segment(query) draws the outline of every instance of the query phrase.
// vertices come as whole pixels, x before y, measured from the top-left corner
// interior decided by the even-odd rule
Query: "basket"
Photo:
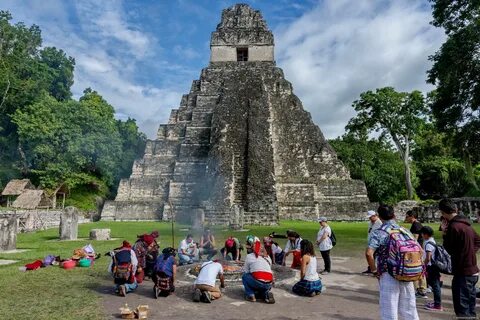
[[[90,267],[91,265],[91,260],[86,258],[81,258],[83,259],[80,259],[78,263],[79,267]]]
[[[75,268],[76,264],[76,261],[72,260],[68,260],[64,261],[61,265],[62,268],[67,269],[71,269]]]

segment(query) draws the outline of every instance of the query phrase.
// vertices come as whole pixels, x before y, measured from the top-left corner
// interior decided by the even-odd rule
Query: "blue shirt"
[[[368,243],[368,247],[374,250],[376,254],[377,258],[377,269],[379,273],[387,272],[385,263],[379,263],[379,256],[380,255],[385,252],[388,253],[388,243],[390,236],[386,229],[389,228],[400,228],[394,219],[383,222],[381,227],[371,232]]]

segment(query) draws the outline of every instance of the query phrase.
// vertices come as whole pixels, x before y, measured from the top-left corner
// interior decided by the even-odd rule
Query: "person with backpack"
[[[225,242],[224,246],[220,251],[223,257],[223,259],[232,260],[238,262],[240,261],[241,257],[241,252],[242,248],[239,240],[233,236],[229,236]]]
[[[432,228],[428,226],[423,226],[420,232],[421,235],[424,240],[423,247],[424,251],[423,255],[424,263],[427,267],[426,272],[427,274],[426,279],[427,283],[432,289],[434,300],[433,302],[430,302],[425,305],[425,309],[432,311],[443,311],[441,303],[441,285],[440,281],[441,277],[440,272],[438,268],[433,262],[436,255],[437,247],[436,243],[433,237],[434,232]]]
[[[321,227],[317,235],[316,243],[318,246],[322,257],[324,261],[324,269],[320,274],[325,275],[331,272],[331,266],[330,251],[333,247],[332,239],[331,238],[332,234],[332,230],[328,224],[326,217],[320,217],[318,220]]]
[[[418,220],[418,213],[411,210],[407,210],[404,222],[411,224],[410,231],[416,239],[422,248],[424,240],[420,232],[423,226]],[[419,298],[427,299],[427,285],[426,278],[422,277],[419,281],[413,282],[416,290],[416,297]]]
[[[282,265],[285,265],[285,262],[288,255],[292,254],[293,256],[293,260],[291,266],[291,268],[299,269],[301,265],[301,251],[300,244],[302,240],[302,239],[298,233],[292,230],[288,230],[287,233],[287,239],[286,245],[284,251],[285,253],[283,259]]]
[[[175,259],[176,251],[173,247],[168,247],[162,250],[162,254],[158,257],[154,266],[153,271],[152,279],[154,283],[154,287],[155,297],[162,296],[166,297],[171,294],[175,291],[175,281],[177,268],[177,264]]]
[[[108,268],[114,279],[115,287],[115,291],[121,296],[126,296],[126,294],[135,290],[138,286],[135,276],[138,264],[138,261],[135,253],[132,247],[128,241],[123,241],[122,246],[118,248],[114,249],[114,251],[110,253],[112,260]]]
[[[448,223],[443,232],[443,245],[446,250],[451,256],[452,270],[453,275],[452,284],[452,296],[455,314],[458,318],[467,319],[476,319],[476,313],[475,309],[476,303],[476,284],[478,280],[479,270],[477,263],[476,253],[480,247],[480,237],[474,230],[466,217],[458,215],[456,205],[451,199],[442,199],[439,203],[439,210]]]
[[[370,236],[368,246],[365,253],[368,264],[372,272],[379,281],[379,292],[380,320],[397,319],[399,314],[403,319],[414,320],[419,319],[416,307],[416,302],[415,291],[413,281],[418,280],[423,273],[423,265],[421,260],[422,250],[418,243],[410,232],[396,223],[393,207],[385,205],[380,205],[377,211],[383,225],[378,229],[372,232]],[[403,250],[408,252],[408,257],[413,263],[407,268],[402,268],[404,255],[399,254]],[[378,258],[375,262],[374,254]],[[408,243],[408,247],[402,246]]]
[[[292,289],[293,292],[299,295],[313,297],[321,293],[322,289],[322,283],[319,276],[317,272],[317,262],[314,249],[313,243],[308,240],[303,239],[301,243],[302,263],[300,271],[300,281],[295,284]]]

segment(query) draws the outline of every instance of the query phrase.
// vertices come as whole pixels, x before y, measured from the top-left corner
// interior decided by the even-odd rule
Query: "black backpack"
[[[337,242],[337,240],[334,232],[332,231],[334,230],[331,230],[331,234],[330,237],[332,244],[332,246],[335,246]]]
[[[437,268],[441,273],[448,274],[452,274],[452,268],[451,257],[444,247],[442,245],[438,245],[433,243],[431,243],[435,248],[435,252],[432,256],[431,262],[433,266],[437,267]]]

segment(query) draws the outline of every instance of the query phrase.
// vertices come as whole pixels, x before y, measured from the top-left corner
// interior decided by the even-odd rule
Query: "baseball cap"
[[[375,211],[371,210],[370,209],[367,213],[367,218],[369,218],[375,215],[377,215],[377,213]]]
[[[327,218],[325,217],[320,217],[318,220],[318,222],[327,222]]]

